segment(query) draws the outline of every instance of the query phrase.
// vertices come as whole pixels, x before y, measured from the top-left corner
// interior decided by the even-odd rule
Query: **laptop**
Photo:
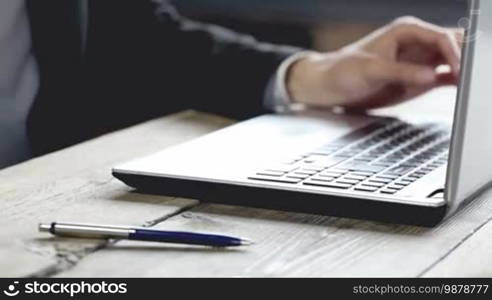
[[[239,123],[184,144],[173,147],[153,155],[123,164],[112,169],[114,176],[142,192],[197,199],[201,201],[262,208],[426,226],[434,226],[486,189],[492,181],[492,137],[487,136],[492,130],[492,99],[490,95],[490,69],[492,65],[492,1],[472,0],[470,4],[460,83],[458,91],[453,124],[408,122],[394,118],[340,114],[317,111],[265,115]]]

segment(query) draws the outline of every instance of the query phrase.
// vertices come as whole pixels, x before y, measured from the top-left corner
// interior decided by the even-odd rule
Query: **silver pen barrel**
[[[90,223],[72,223],[60,222],[56,222],[56,224],[57,226],[62,225],[73,226],[90,227],[95,228],[114,229],[132,229],[132,228],[128,226],[114,225],[105,225]]]
[[[107,226],[91,224],[79,224],[57,223],[53,223],[51,224],[39,224],[39,231],[44,232],[49,232],[55,235],[71,237],[96,238],[128,238],[130,233],[134,233],[133,229],[117,226]]]

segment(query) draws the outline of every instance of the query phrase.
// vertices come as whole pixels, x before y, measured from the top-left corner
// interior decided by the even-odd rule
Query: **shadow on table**
[[[180,252],[215,253],[240,253],[244,251],[244,248],[227,248],[187,245],[146,242],[138,242],[130,241],[136,244],[128,245],[122,245],[118,242],[122,242],[126,240],[74,238],[64,237],[45,237],[32,239],[31,241],[42,247],[54,247],[57,251],[62,252],[73,250],[93,252],[103,248],[106,251],[121,251],[144,252],[152,251],[155,252],[161,252],[166,251],[171,252],[175,251]]]
[[[161,253],[164,251],[170,252],[191,253],[195,252],[196,253],[240,253],[245,251],[244,249],[236,248],[218,248],[202,246],[187,246],[167,245],[165,244],[148,246],[150,245],[124,245],[114,244],[104,249],[106,251],[111,251],[115,252],[120,251],[145,252],[157,252]]]
[[[334,230],[350,230],[357,231],[376,232],[397,235],[410,235],[415,236],[424,235],[433,231],[440,227],[432,228],[384,223],[380,222],[327,216],[281,211],[266,209],[224,205],[220,204],[202,203],[180,214],[181,217],[209,223],[219,219],[223,223],[238,223],[255,225],[255,220],[260,220],[273,222],[303,224]]]
[[[245,224],[251,222],[251,220],[265,220],[277,222],[284,222],[302,224],[306,224],[338,230],[352,230],[377,232],[398,235],[414,235],[412,236],[424,235],[440,227],[432,228],[384,223],[380,222],[318,215],[283,211],[270,209],[256,208],[200,202],[195,200],[182,198],[176,198],[151,194],[145,194],[134,190],[127,193],[122,193],[110,200],[131,201],[154,202],[158,205],[167,203],[163,199],[167,200],[174,205],[182,201],[182,213],[177,215],[189,219],[195,219],[202,222],[213,223],[217,220],[224,222],[228,222],[231,217],[231,222],[238,222],[239,219],[245,219]]]

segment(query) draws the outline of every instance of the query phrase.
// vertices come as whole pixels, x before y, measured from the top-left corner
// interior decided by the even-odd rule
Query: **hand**
[[[342,106],[350,109],[363,110],[396,104],[417,96],[439,86],[457,84],[460,70],[460,41],[463,35],[459,30],[441,28],[413,17],[402,17],[353,44],[333,53],[312,53],[294,63],[290,68],[287,77],[287,90],[294,102],[317,107],[327,107]],[[438,72],[438,66],[447,65],[447,72]]]

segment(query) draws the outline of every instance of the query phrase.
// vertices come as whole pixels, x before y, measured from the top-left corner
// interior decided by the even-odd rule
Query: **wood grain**
[[[105,242],[93,240],[55,239],[37,232],[37,224],[42,221],[47,222],[56,220],[151,225],[190,206],[196,205],[195,201],[135,194],[131,190],[112,177],[110,170],[114,164],[157,151],[174,144],[183,142],[230,124],[230,120],[189,111],[156,120],[84,143],[19,165],[0,172],[0,228],[9,228],[0,232],[0,276],[45,276],[54,274],[73,265],[82,257],[105,245]]]
[[[153,121],[46,156],[0,172],[0,225],[11,230],[0,233],[0,268],[1,276],[169,276],[195,277],[200,276],[287,276],[488,276],[490,264],[481,263],[487,256],[490,244],[486,241],[492,229],[490,222],[492,215],[492,192],[488,192],[436,228],[430,229],[408,226],[391,225],[364,221],[221,205],[203,204],[190,200],[138,194],[110,176],[110,167],[122,161],[154,152],[171,145],[185,141],[230,124],[230,120],[193,112],[186,112]],[[65,220],[146,225],[166,229],[217,232],[248,237],[258,243],[250,247],[230,250],[125,241],[102,241],[51,238],[35,232],[38,221]],[[374,113],[436,120],[451,120],[455,89],[440,89],[422,99]]]
[[[458,276],[467,277],[492,277],[492,261],[490,258],[492,250],[492,242],[491,238],[492,234],[492,224],[491,219],[475,232],[471,232],[456,249],[449,254],[449,255],[438,262],[427,272],[422,276],[427,277],[454,277]]]
[[[217,250],[195,247],[171,246],[159,244],[146,244],[130,241],[122,241],[83,259],[75,268],[59,274],[59,276],[120,276],[179,277],[239,276],[268,277],[272,276],[301,277],[333,276],[338,277],[367,276],[386,277],[399,276],[418,277],[437,261],[445,257],[468,236],[492,216],[492,194],[489,193],[452,218],[433,229],[385,224],[355,220],[219,205],[203,204],[158,224],[159,229],[195,230],[226,233],[250,238],[258,244],[236,250]],[[121,261],[125,261],[125,265],[121,267]]]
[[[210,231],[249,237],[258,243],[254,246],[236,250],[221,250],[121,241],[85,258],[75,267],[65,272],[61,272],[58,276],[202,276],[289,276],[421,276],[429,273],[435,266],[445,262],[474,232],[488,222],[492,215],[491,194],[488,193],[434,229],[392,225],[345,219],[220,205],[202,204],[158,224],[157,227],[166,229]],[[426,97],[400,106],[381,110],[375,113],[411,118],[427,118],[431,120],[450,120],[453,112],[454,89],[441,89]],[[121,268],[121,260],[128,262]],[[454,276],[461,275],[455,271]]]

